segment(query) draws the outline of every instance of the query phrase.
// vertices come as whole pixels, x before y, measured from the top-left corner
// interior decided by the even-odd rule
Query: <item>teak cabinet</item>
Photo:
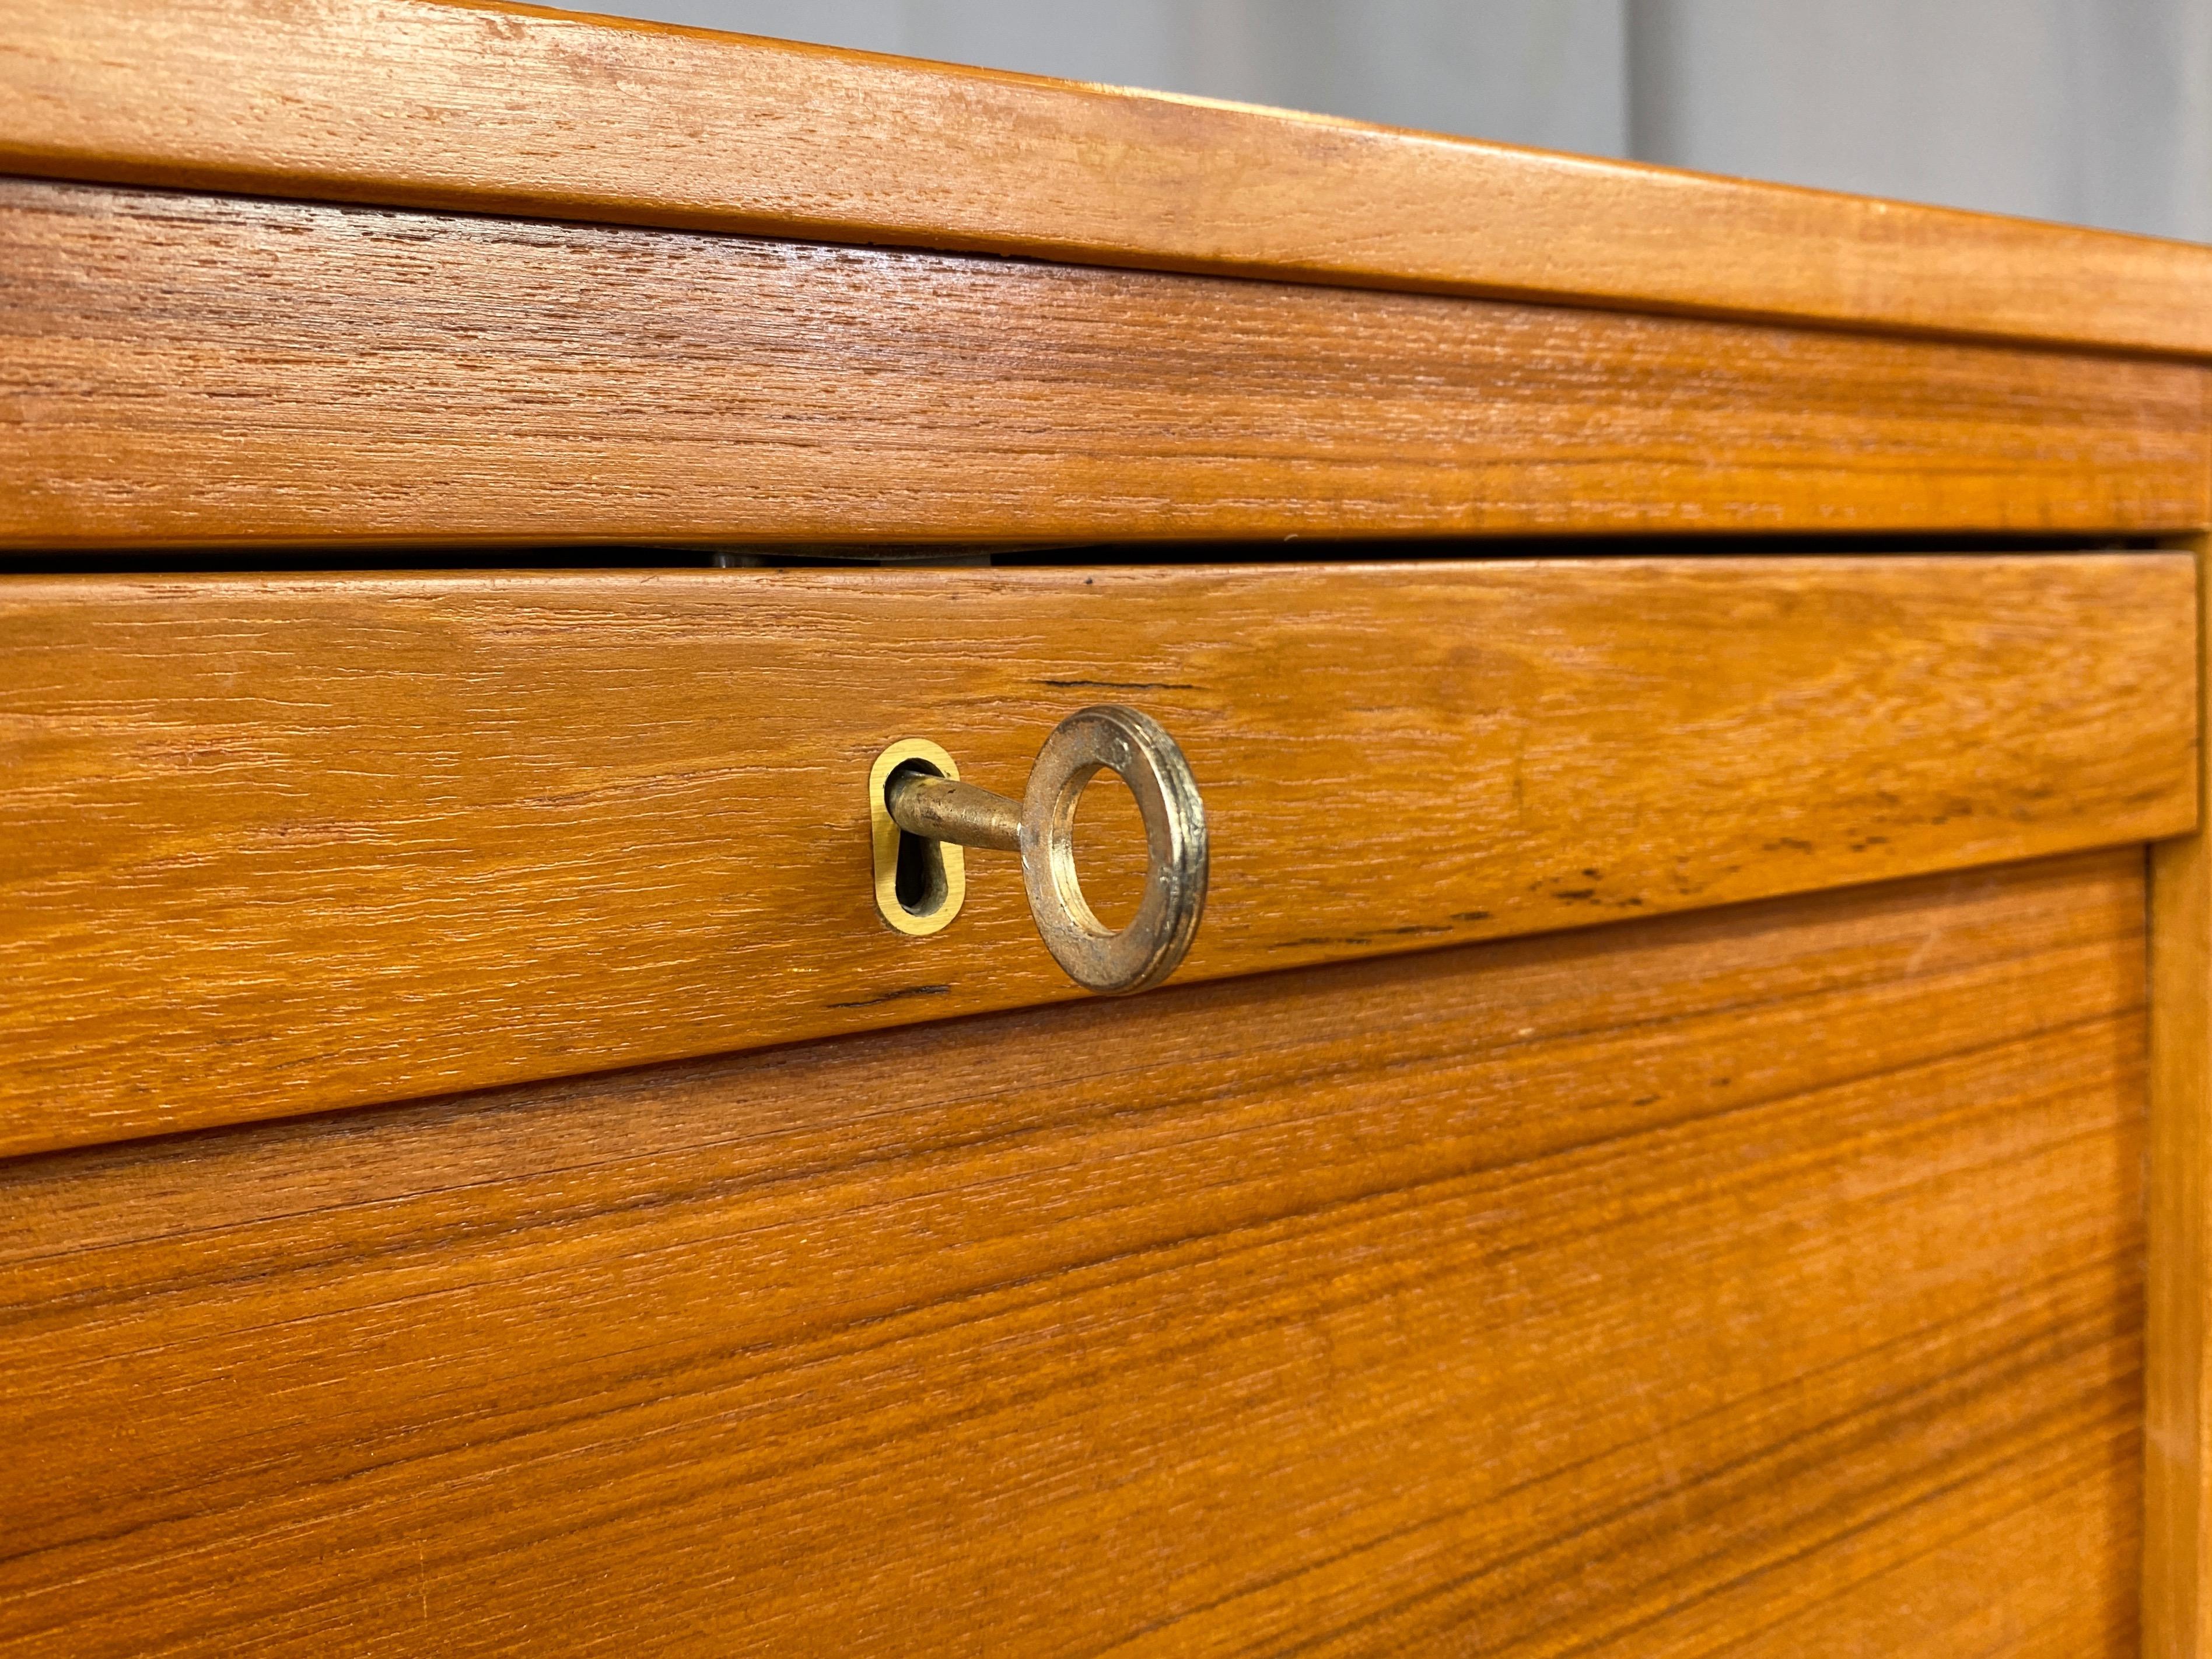
[[[2200,562],[2212,516],[2212,251],[1012,76],[497,5],[402,0],[0,2],[0,1650],[27,1653],[2212,1654],[2205,1388],[2211,881],[2202,841]],[[1164,987],[1091,997],[1055,965],[1031,916],[1034,801],[966,853],[957,915],[934,933],[884,925],[929,843],[899,827],[887,745],[1015,799],[1048,732],[1101,703],[1155,720],[1203,803],[1203,919]],[[1094,783],[1069,830],[1084,901],[1116,927],[1158,878],[1135,803]]]

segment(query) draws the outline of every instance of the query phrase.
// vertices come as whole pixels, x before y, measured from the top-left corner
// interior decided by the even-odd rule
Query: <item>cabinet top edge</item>
[[[35,176],[953,250],[1334,285],[1489,296],[2212,359],[2212,247],[1561,155],[1330,118],[480,0],[272,0],[243,12],[228,0],[0,0],[0,168]]]

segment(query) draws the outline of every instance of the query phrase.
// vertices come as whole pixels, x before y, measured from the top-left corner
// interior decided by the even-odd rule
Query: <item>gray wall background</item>
[[[576,9],[1075,78],[1264,103],[1485,138],[2201,240],[2212,240],[2212,0],[619,0]]]

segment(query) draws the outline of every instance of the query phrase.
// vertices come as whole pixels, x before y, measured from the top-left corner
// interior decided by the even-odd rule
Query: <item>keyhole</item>
[[[939,842],[899,830],[894,875],[894,892],[898,904],[908,915],[925,919],[935,914],[945,903],[950,890]],[[944,776],[939,769],[925,761],[909,760],[898,766],[886,781],[887,795],[890,781],[906,774],[921,773],[933,776]]]

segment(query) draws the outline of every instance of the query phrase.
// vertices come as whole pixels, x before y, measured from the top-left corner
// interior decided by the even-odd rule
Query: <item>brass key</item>
[[[1208,877],[1207,830],[1202,799],[1187,762],[1171,737],[1151,717],[1122,705],[1099,705],[1080,710],[1059,723],[1042,744],[1019,802],[961,780],[950,755],[927,740],[907,738],[878,756],[870,781],[878,909],[896,931],[916,935],[938,932],[957,915],[965,894],[964,847],[1019,853],[1033,919],[1049,952],[1074,981],[1096,993],[1123,994],[1148,988],[1167,978],[1184,957],[1201,919]],[[1145,824],[1149,857],[1145,894],[1131,922],[1118,932],[1101,924],[1082,894],[1073,855],[1074,811],[1085,784],[1105,769],[1120,775],[1136,799]]]

